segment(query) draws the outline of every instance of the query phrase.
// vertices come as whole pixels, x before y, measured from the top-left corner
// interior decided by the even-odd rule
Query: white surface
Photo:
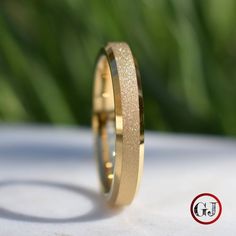
[[[93,153],[92,136],[89,130],[42,127],[7,127],[1,126],[0,134],[0,236],[7,236],[49,236],[108,235],[184,235],[188,236],[201,235],[236,235],[236,228],[235,224],[236,210],[235,202],[236,196],[235,182],[236,176],[236,140],[209,137],[147,133],[145,141],[145,165],[143,178],[139,192],[132,205],[122,210],[113,210],[108,208],[99,193],[99,186]],[[219,197],[223,206],[222,216],[217,222],[211,225],[202,225],[194,221],[189,212],[190,203],[195,196],[203,192],[210,192]]]

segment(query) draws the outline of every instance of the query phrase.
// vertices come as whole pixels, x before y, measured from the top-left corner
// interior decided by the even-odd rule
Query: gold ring
[[[95,153],[98,165],[100,180],[103,192],[108,202],[112,205],[120,206],[127,205],[131,203],[137,191],[142,173],[143,168],[144,150],[144,135],[143,112],[143,99],[139,73],[137,64],[128,45],[123,42],[112,42],[102,49],[98,58],[95,73],[95,78],[93,96],[93,112],[92,123],[95,136]]]

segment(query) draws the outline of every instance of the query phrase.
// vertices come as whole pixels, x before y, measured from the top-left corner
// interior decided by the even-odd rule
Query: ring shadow
[[[92,209],[88,212],[82,215],[72,217],[64,218],[55,218],[35,216],[33,215],[21,213],[6,209],[7,208],[0,207],[0,218],[11,220],[26,222],[45,223],[77,223],[82,222],[95,221],[104,219],[112,217],[118,214],[122,211],[122,208],[113,208],[108,205],[105,202],[99,194],[92,190],[87,188],[75,185],[64,183],[48,181],[38,180],[6,180],[4,181],[0,181],[0,189],[9,186],[19,186],[23,185],[32,186],[41,186],[60,189],[60,190],[72,192],[79,195],[82,195],[90,200],[92,204]]]

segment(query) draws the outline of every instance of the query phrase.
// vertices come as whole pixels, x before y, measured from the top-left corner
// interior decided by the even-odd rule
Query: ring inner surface
[[[96,72],[95,78],[94,103],[94,120],[96,128],[96,138],[97,155],[99,171],[102,184],[103,184],[104,192],[107,193],[111,190],[110,189],[114,175],[115,155],[116,157],[115,148],[115,143],[116,139],[115,130],[115,121],[114,100],[114,96],[113,91],[111,74],[108,62],[106,56],[101,56],[98,62]]]

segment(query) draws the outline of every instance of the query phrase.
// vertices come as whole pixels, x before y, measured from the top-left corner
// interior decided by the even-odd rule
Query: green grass
[[[145,126],[149,129],[185,132],[212,133],[230,135],[236,135],[236,26],[236,0],[195,0],[145,0],[141,1],[109,0],[94,1],[70,0],[3,0],[0,4],[0,121],[5,122],[33,122],[57,124],[68,124],[89,125],[91,113],[91,97],[93,81],[93,72],[95,59],[100,48],[109,41],[124,41],[128,42],[139,63],[142,79],[145,101]]]

